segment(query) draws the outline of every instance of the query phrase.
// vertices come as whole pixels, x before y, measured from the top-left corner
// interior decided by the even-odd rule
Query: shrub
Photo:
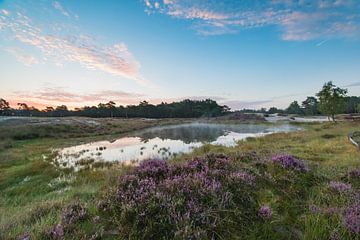
[[[229,233],[228,229],[238,229],[236,236],[244,236],[258,217],[257,212],[258,207],[255,198],[255,178],[246,172],[233,169],[230,159],[223,155],[210,155],[195,158],[186,165],[170,165],[166,162],[161,160],[150,160],[142,162],[133,172],[120,178],[117,188],[107,197],[106,201],[99,204],[99,208],[104,211],[103,217],[111,216],[110,221],[120,234],[120,238],[149,239],[197,239],[228,238],[233,233]]]
[[[341,193],[343,193],[350,192],[352,188],[350,184],[348,184],[341,182],[331,181],[329,184],[329,188],[334,191]]]
[[[308,170],[304,163],[304,161],[296,158],[294,156],[286,154],[277,154],[278,155],[274,155],[272,158],[273,163],[280,165],[282,168],[296,170],[296,171],[307,172]]]
[[[353,205],[345,209],[344,213],[343,220],[345,226],[349,231],[353,233],[358,234],[360,233],[360,206],[357,202],[357,204],[353,204]]]
[[[270,219],[272,216],[272,211],[270,207],[268,206],[261,206],[261,208],[259,210],[259,215],[262,219],[267,220],[265,219]]]

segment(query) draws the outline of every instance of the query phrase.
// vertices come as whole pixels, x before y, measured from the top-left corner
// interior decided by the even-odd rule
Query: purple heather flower
[[[54,226],[48,233],[49,238],[52,239],[56,239],[60,240],[64,238],[64,227],[62,225],[58,224],[59,225]]]
[[[349,176],[352,178],[356,179],[360,179],[360,168],[356,169],[354,169],[349,172]]]
[[[315,214],[320,212],[321,210],[321,208],[313,204],[312,203],[309,207],[310,212]]]
[[[272,216],[272,211],[270,207],[268,206],[261,206],[261,208],[259,210],[259,216],[264,219],[270,219]]]
[[[62,223],[66,225],[72,224],[84,219],[86,218],[87,212],[85,208],[78,203],[77,203],[70,206],[66,209],[63,211],[62,218]]]
[[[341,238],[341,237],[340,233],[338,229],[337,229],[333,230],[333,231],[330,235],[329,240],[340,240]]]
[[[138,167],[137,166],[137,171],[140,175],[146,177],[150,177],[159,180],[159,179],[163,179],[167,175],[169,171],[169,167],[167,162],[163,160],[159,160],[155,159],[156,160],[148,160],[142,161]]]
[[[18,240],[30,240],[30,234],[28,233],[26,233],[18,237]]]
[[[354,205],[345,209],[343,218],[343,222],[346,228],[353,233],[358,234],[360,233],[360,205],[358,204],[354,204]]]
[[[272,161],[277,164],[286,169],[293,169],[298,171],[307,172],[308,170],[308,169],[305,165],[303,160],[298,159],[291,155],[285,154],[277,154],[272,157]]]
[[[331,189],[340,193],[345,193],[351,191],[352,188],[350,184],[348,184],[341,182],[331,181],[329,184],[330,189]]]
[[[322,208],[312,204],[312,205],[309,206],[309,209],[312,213],[317,214],[323,214],[329,216],[336,214],[340,212],[341,212],[341,210],[340,208],[332,207],[328,207]]]
[[[252,175],[251,175],[248,173],[241,171],[233,173],[232,172],[231,177],[234,179],[238,179],[244,182],[249,185],[254,185],[255,181],[255,177]]]

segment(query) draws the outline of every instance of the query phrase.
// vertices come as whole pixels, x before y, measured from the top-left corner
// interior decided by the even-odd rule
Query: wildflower
[[[187,164],[175,165],[169,165],[166,161],[158,160],[149,160],[142,163],[131,173],[120,177],[116,190],[110,194],[111,198],[104,204],[98,204],[100,209],[104,208],[109,209],[110,214],[114,211],[114,219],[131,230],[135,237],[144,238],[144,233],[146,229],[146,236],[160,238],[158,228],[153,228],[151,223],[159,220],[163,221],[161,226],[168,231],[170,239],[177,235],[183,239],[193,239],[198,238],[205,239],[211,235],[206,235],[218,230],[220,225],[225,226],[225,223],[217,221],[221,213],[236,206],[243,209],[234,217],[247,217],[257,218],[253,212],[256,208],[252,189],[242,188],[247,184],[251,184],[255,181],[253,176],[243,171],[234,171],[230,159],[223,155],[210,155],[195,158]],[[149,225],[145,230],[141,227],[145,225]]]
[[[351,178],[356,179],[360,179],[360,168],[356,169],[354,169],[349,172],[350,179]]]
[[[341,237],[340,233],[338,229],[335,229],[335,231],[334,229],[330,235],[329,240],[340,240],[341,238]]]
[[[79,204],[77,203],[70,206],[66,209],[64,210],[62,218],[62,223],[66,225],[72,224],[84,219],[86,218],[87,213],[86,209],[82,206]]]
[[[350,184],[348,184],[341,182],[331,181],[329,184],[330,189],[331,189],[340,193],[344,193],[349,192],[352,188]]]
[[[310,213],[311,212],[315,214],[323,214],[329,216],[339,213],[341,210],[340,208],[332,207],[328,207],[322,208],[312,204],[312,205],[309,206]]]
[[[265,219],[270,219],[272,216],[272,211],[270,207],[268,206],[262,206],[259,210],[259,215],[261,218],[267,220]]]
[[[239,179],[245,183],[249,185],[254,185],[255,181],[255,177],[254,176],[242,171],[237,172],[233,173],[232,172],[231,177],[234,179]]]
[[[156,180],[160,180],[164,178],[168,174],[169,168],[169,167],[167,162],[163,160],[159,160],[155,159],[156,160],[148,160],[142,161],[137,169],[137,171],[141,176],[153,178]]]
[[[48,233],[49,238],[52,239],[64,239],[64,227],[62,225],[58,224],[59,225],[54,226]]]
[[[295,156],[284,154],[277,154],[272,157],[272,161],[277,164],[286,169],[293,169],[298,171],[307,172],[308,170],[303,161],[294,157]]]
[[[310,212],[315,214],[320,212],[321,210],[319,207],[313,204],[312,203],[309,207]]]
[[[344,211],[343,222],[345,226],[349,231],[353,233],[358,234],[360,233],[360,205],[358,204],[354,204],[353,206],[349,207]]]
[[[30,234],[26,233],[24,234],[23,234],[16,239],[20,240],[30,240]]]

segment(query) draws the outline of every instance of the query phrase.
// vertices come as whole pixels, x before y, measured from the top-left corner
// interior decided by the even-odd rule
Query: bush
[[[232,166],[230,159],[223,155],[209,155],[205,157],[195,158],[186,165],[170,165],[166,162],[161,160],[150,160],[142,162],[133,172],[120,178],[116,190],[112,191],[103,203],[98,206],[104,212],[103,217],[108,218],[112,224],[119,232],[120,238],[145,239],[200,239],[229,238],[232,234],[244,237],[251,227],[255,219],[259,218],[257,213],[259,208],[255,196],[255,177],[244,171],[235,170]],[[236,233],[227,231],[229,229],[237,229]]]

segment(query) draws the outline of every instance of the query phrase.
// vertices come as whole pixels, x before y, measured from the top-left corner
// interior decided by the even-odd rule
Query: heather
[[[182,239],[205,239],[229,237],[228,228],[238,228],[236,234],[243,237],[248,231],[257,217],[254,213],[257,209],[254,180],[251,174],[240,170],[232,166],[233,162],[226,155],[209,155],[204,157],[196,157],[186,164],[182,165],[171,165],[161,160],[150,160],[142,162],[133,172],[120,178],[118,185],[105,201],[108,207],[103,213],[104,217],[111,215],[110,221],[119,232],[120,237],[140,239],[171,239],[175,238]]]
[[[161,160],[149,160],[141,162],[140,165],[119,178],[115,187],[106,191],[104,196],[97,205],[100,224],[106,229],[101,233],[106,235],[106,231],[115,232],[119,238],[150,239],[217,239],[250,238],[254,235],[264,237],[270,232],[281,239],[290,236],[296,237],[296,232],[292,225],[287,222],[306,211],[305,207],[297,207],[300,203],[297,199],[305,200],[307,196],[307,188],[314,184],[303,184],[303,181],[313,180],[315,182],[316,178],[311,171],[299,171],[292,168],[286,169],[278,168],[277,164],[253,153],[242,153],[241,158],[220,154],[209,154],[195,157],[183,163],[171,163]],[[288,230],[284,232],[278,229],[281,225]]]

